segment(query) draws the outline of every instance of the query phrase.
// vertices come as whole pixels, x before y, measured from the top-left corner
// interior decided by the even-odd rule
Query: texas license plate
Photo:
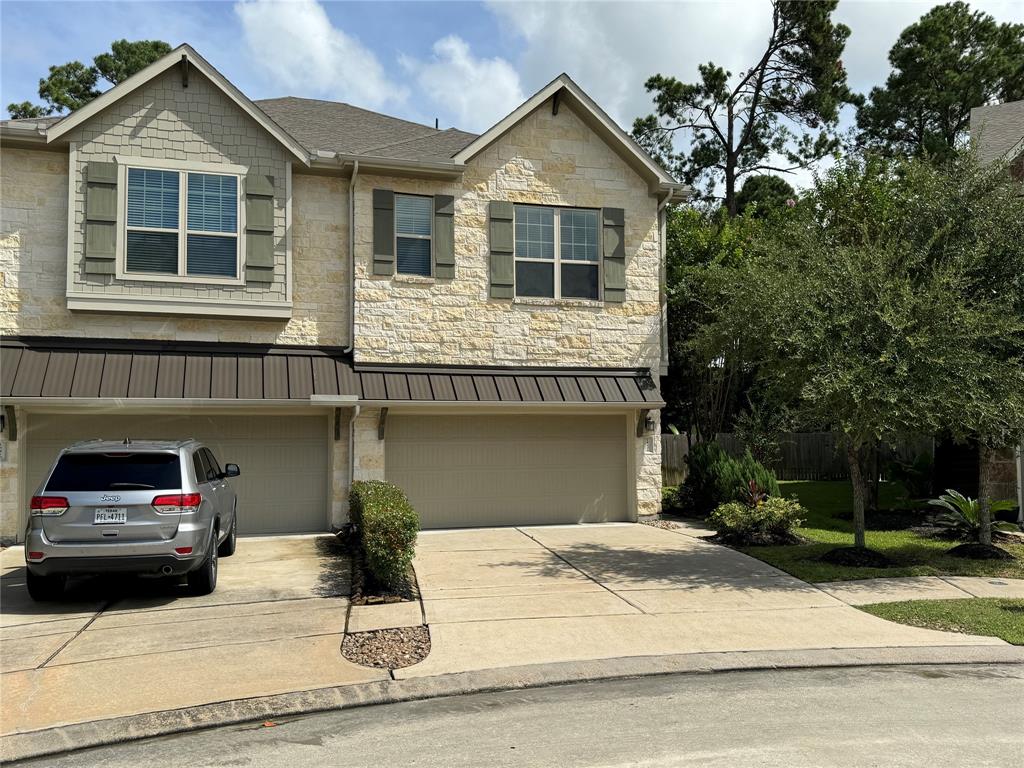
[[[127,521],[127,508],[99,508],[95,510],[94,524],[125,524]]]

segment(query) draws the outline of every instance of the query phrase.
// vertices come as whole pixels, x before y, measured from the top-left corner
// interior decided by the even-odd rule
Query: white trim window
[[[433,197],[396,194],[394,200],[395,246],[396,270],[398,274],[414,275],[428,277],[432,276],[432,249]]]
[[[531,205],[514,205],[515,242],[515,293],[516,297],[581,299],[600,300],[599,228],[598,211],[594,209],[560,208]]]
[[[153,167],[127,166],[125,177],[123,277],[133,279],[188,281],[211,283],[240,283],[241,198],[242,188],[240,175]]]

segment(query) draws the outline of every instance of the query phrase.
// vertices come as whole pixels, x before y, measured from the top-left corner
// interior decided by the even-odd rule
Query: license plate
[[[99,508],[95,510],[94,524],[125,524],[127,521],[127,508]]]

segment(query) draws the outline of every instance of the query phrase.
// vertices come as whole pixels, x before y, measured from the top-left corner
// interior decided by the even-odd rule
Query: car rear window
[[[47,491],[80,492],[116,490],[173,490],[181,488],[181,473],[178,454],[165,453],[68,453],[60,458],[46,486]]]

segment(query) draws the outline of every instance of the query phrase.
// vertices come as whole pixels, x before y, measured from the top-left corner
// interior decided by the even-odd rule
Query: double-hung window
[[[395,243],[396,267],[398,274],[432,276],[432,237],[433,199],[430,197],[398,194],[394,199]]]
[[[128,167],[124,249],[124,274],[145,277],[167,276],[204,281],[236,280],[239,275],[239,178],[235,175],[159,169]]]
[[[515,226],[515,292],[518,297],[574,298],[598,300],[599,296],[598,211],[591,209],[559,208],[517,204],[514,208]]]

